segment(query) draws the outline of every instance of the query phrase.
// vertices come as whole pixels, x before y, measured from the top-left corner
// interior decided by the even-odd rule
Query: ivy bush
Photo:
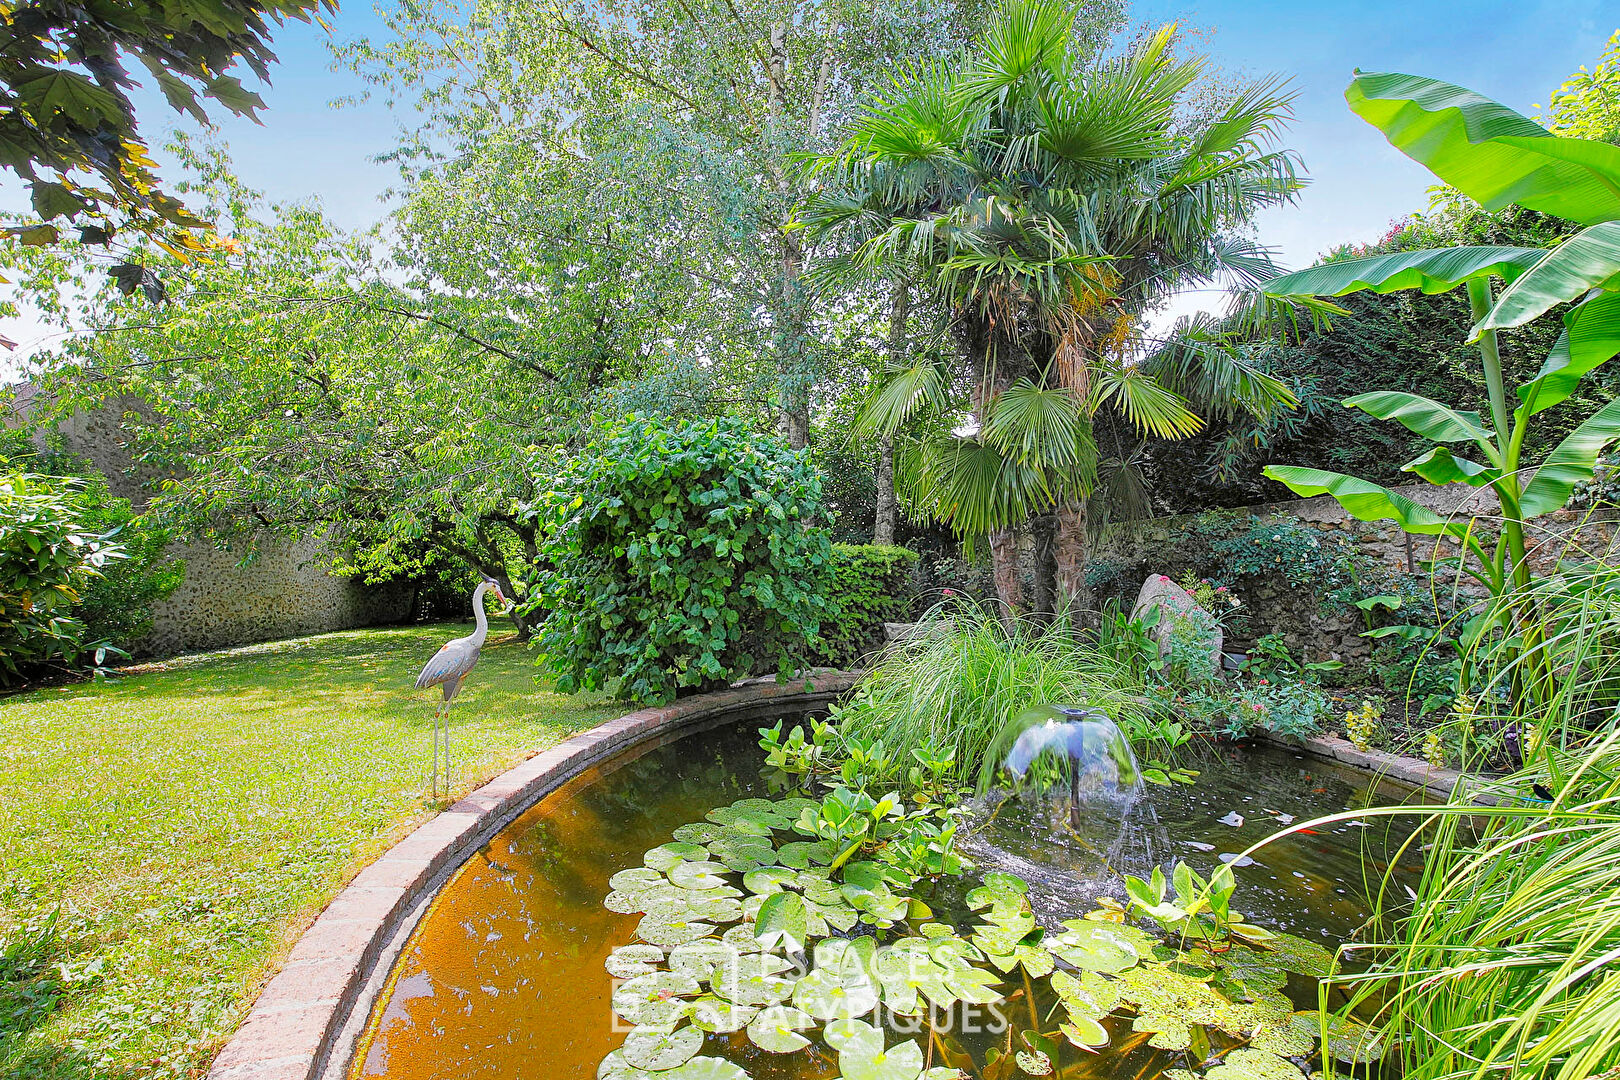
[[[828,597],[828,616],[822,628],[821,662],[834,667],[852,667],[884,644],[883,623],[906,621],[911,608],[918,555],[907,548],[890,546],[834,544],[832,548],[832,584]]]
[[[74,666],[108,644],[91,640],[84,622],[72,613],[83,592],[109,563],[125,556],[119,544],[87,530],[72,486],[51,484],[46,478],[24,473],[0,474],[0,685],[17,685],[46,665]]]
[[[801,455],[753,432],[742,421],[679,422],[634,416],[607,429],[579,456],[546,511],[550,519],[540,554],[552,570],[543,576],[531,606],[549,611],[539,637],[541,663],[554,671],[559,691],[607,690],[622,698],[653,703],[725,685],[743,675],[797,670],[815,657],[815,640],[829,608],[831,544],[817,522],[825,516],[819,479]]]

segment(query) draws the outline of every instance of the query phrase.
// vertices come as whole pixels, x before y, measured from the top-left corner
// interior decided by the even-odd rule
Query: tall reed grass
[[[955,749],[957,779],[982,791],[994,784],[1000,766],[1020,732],[1019,716],[1031,706],[1049,703],[1077,704],[1100,709],[1129,733],[1148,720],[1154,708],[1129,666],[1097,652],[1066,618],[1044,624],[1022,619],[1009,631],[994,614],[974,603],[955,603],[933,609],[911,637],[893,647],[861,682],[856,707],[845,713],[840,726],[845,738],[882,741],[888,750],[909,761],[910,751],[930,745]]]
[[[1575,1080],[1620,1078],[1620,729],[1615,716],[1620,696],[1620,572],[1600,561],[1540,581],[1503,601],[1535,616],[1535,632],[1524,638],[1483,639],[1469,652],[1467,669],[1476,704],[1452,722],[1513,736],[1522,755],[1522,767],[1485,787],[1497,805],[1478,805],[1470,792],[1459,791],[1445,807],[1430,808],[1412,843],[1423,842],[1424,870],[1414,896],[1386,879],[1379,902],[1372,943],[1358,950],[1373,961],[1372,969],[1342,980],[1351,997],[1340,1013],[1373,1018],[1398,1074],[1423,1080],[1499,1077]],[[1413,813],[1390,807],[1380,813]]]

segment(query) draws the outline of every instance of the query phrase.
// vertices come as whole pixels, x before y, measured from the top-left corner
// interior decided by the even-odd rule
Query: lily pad
[[[671,971],[682,973],[700,981],[706,981],[716,969],[736,964],[739,954],[734,946],[724,941],[713,939],[702,939],[678,945],[671,950],[668,957],[668,964]]]
[[[653,973],[655,966],[664,961],[664,951],[657,946],[648,944],[627,944],[614,949],[605,962],[607,972],[616,978],[628,980],[639,976]]]
[[[1332,953],[1323,945],[1295,935],[1277,932],[1263,942],[1257,951],[1284,970],[1313,978],[1325,978],[1335,973],[1336,964]]]
[[[842,1019],[829,1022],[822,1035],[827,1043],[841,1054],[848,1052],[855,1054],[874,1055],[882,1052],[884,1048],[884,1037],[881,1030],[868,1022],[856,1019]]]
[[[647,904],[643,894],[612,891],[603,899],[603,906],[609,911],[618,914],[634,914],[643,912]]]
[[[1318,1027],[1317,1014],[1313,1012],[1296,1012],[1278,1020],[1268,1020],[1262,1023],[1250,1037],[1250,1045],[1286,1057],[1306,1057],[1311,1055],[1317,1044]]]
[[[1071,1014],[1070,1021],[1060,1024],[1059,1029],[1072,1045],[1089,1050],[1096,1050],[1107,1046],[1111,1039],[1106,1029],[1096,1019],[1088,1017],[1076,1017]]]
[[[604,1057],[597,1070],[597,1080],[648,1080],[653,1074],[645,1070],[632,1066],[625,1061],[620,1051],[614,1050]]]
[[[877,991],[869,979],[863,978],[844,980],[824,971],[816,970],[798,980],[793,990],[793,1004],[820,1020],[852,1019],[867,1015],[877,1006],[879,998]]]
[[[747,1029],[748,1036],[755,1045],[768,1052],[775,1053],[791,1053],[809,1045],[809,1040],[799,1032],[815,1027],[817,1021],[807,1013],[791,1006],[779,1005],[761,1009],[749,1023]]]
[[[749,1080],[748,1073],[738,1065],[722,1058],[699,1056],[672,1070],[659,1074],[658,1080]]]
[[[1016,1063],[1021,1071],[1030,1076],[1050,1076],[1053,1071],[1052,1062],[1045,1052],[1024,1050],[1016,1052],[1015,1059]]]
[[[915,1041],[905,1041],[873,1054],[841,1052],[839,1056],[839,1067],[844,1080],[915,1080],[921,1072],[924,1061],[923,1051]]]
[[[792,869],[772,865],[746,872],[743,880],[744,888],[752,894],[767,895],[779,892],[793,885],[796,879],[796,873]]]
[[[1368,1064],[1383,1058],[1384,1044],[1381,1033],[1355,1020],[1346,1018],[1330,1018],[1327,1031],[1328,1039],[1326,1049],[1336,1060],[1349,1064]]]
[[[644,941],[658,946],[670,947],[711,936],[715,930],[714,925],[698,921],[677,920],[661,921],[649,915],[638,924],[636,933]]]
[[[1205,1080],[1302,1080],[1303,1074],[1299,1068],[1287,1059],[1269,1051],[1248,1047],[1232,1050],[1220,1063],[1205,1072]]]
[[[684,843],[701,845],[736,834],[720,824],[709,822],[698,822],[681,826],[672,832],[675,839]]]
[[[668,876],[671,883],[686,889],[706,890],[717,889],[729,884],[725,876],[729,869],[722,864],[711,862],[687,862],[683,861],[670,868]]]
[[[808,938],[808,914],[804,899],[795,893],[779,892],[765,898],[756,917],[754,931],[755,936],[765,948],[782,948],[788,951],[802,950]]]
[[[1052,973],[1050,984],[1059,997],[1072,1019],[1087,1018],[1099,1020],[1115,1010],[1121,1002],[1121,988],[1119,984],[1094,972],[1083,971],[1078,976],[1062,971]]]
[[[1082,970],[1114,974],[1134,967],[1149,953],[1140,947],[1140,938],[1130,932],[1131,928],[1112,923],[1071,920],[1063,934],[1046,936],[1043,945],[1058,958]]]
[[[806,869],[813,864],[825,866],[831,863],[837,854],[833,844],[825,841],[796,841],[782,845],[777,851],[777,860],[781,865],[798,869]]]
[[[767,953],[739,957],[735,967],[717,971],[710,977],[710,986],[716,994],[734,1003],[755,1006],[773,1005],[786,1000],[794,993],[795,981],[776,973],[789,966],[783,958]]]
[[[664,875],[658,871],[647,867],[634,867],[617,872],[608,879],[609,887],[614,890],[634,893],[664,883]]]
[[[654,1071],[673,1069],[694,1057],[703,1044],[703,1033],[692,1026],[683,1026],[672,1031],[650,1028],[637,1028],[628,1034],[620,1051],[625,1061],[633,1067]]]
[[[693,1024],[704,1031],[720,1033],[738,1032],[748,1025],[759,1011],[756,1006],[735,1003],[713,995],[705,995],[691,1002],[690,1014]]]
[[[741,954],[756,953],[762,951],[764,945],[754,936],[754,926],[749,924],[730,927],[722,936],[721,940],[731,945]]]
[[[645,852],[643,861],[647,867],[660,872],[666,871],[680,861],[705,861],[708,856],[708,850],[698,843],[675,842],[662,845]]]
[[[690,1003],[682,999],[699,993],[700,987],[696,980],[687,975],[670,972],[656,972],[634,978],[618,986],[612,993],[612,1010],[628,1022],[642,1026],[671,1028],[685,1015]]]

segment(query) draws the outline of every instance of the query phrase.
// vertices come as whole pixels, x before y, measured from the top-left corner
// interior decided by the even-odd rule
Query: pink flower
[[[1169,581],[1170,579],[1165,575],[1160,575],[1159,578],[1160,581]]]
[[[947,588],[943,590],[943,596],[954,596],[956,592],[952,589]]]

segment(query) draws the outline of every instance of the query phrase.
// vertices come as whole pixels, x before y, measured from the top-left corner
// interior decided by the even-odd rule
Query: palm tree
[[[1274,273],[1265,252],[1236,233],[1258,209],[1292,200],[1302,184],[1292,154],[1271,148],[1290,112],[1291,95],[1273,79],[1254,82],[1201,107],[1191,103],[1204,61],[1174,56],[1174,27],[1164,27],[1121,58],[1090,56],[1073,32],[1078,9],[1063,0],[1004,0],[986,32],[964,57],[903,69],[888,94],[869,103],[836,151],[808,159],[807,171],[822,187],[800,205],[793,222],[814,240],[843,244],[847,250],[817,271],[823,280],[906,269],[933,286],[950,311],[963,367],[926,357],[892,374],[865,412],[871,430],[895,433],[922,411],[949,407],[953,388],[966,384],[970,405],[954,433],[913,444],[899,458],[909,500],[965,537],[988,536],[1006,609],[1020,608],[1015,531],[1037,513],[1057,512],[1055,587],[1066,603],[1082,593],[1088,500],[1096,489],[1099,462],[1090,424],[1100,409],[1116,409],[1139,433],[1164,438],[1185,437],[1202,426],[1189,394],[1216,388],[1242,407],[1262,413],[1293,404],[1289,391],[1211,335],[1187,341],[1172,361],[1146,366],[1142,317],[1180,287],[1225,278],[1249,289]]]

